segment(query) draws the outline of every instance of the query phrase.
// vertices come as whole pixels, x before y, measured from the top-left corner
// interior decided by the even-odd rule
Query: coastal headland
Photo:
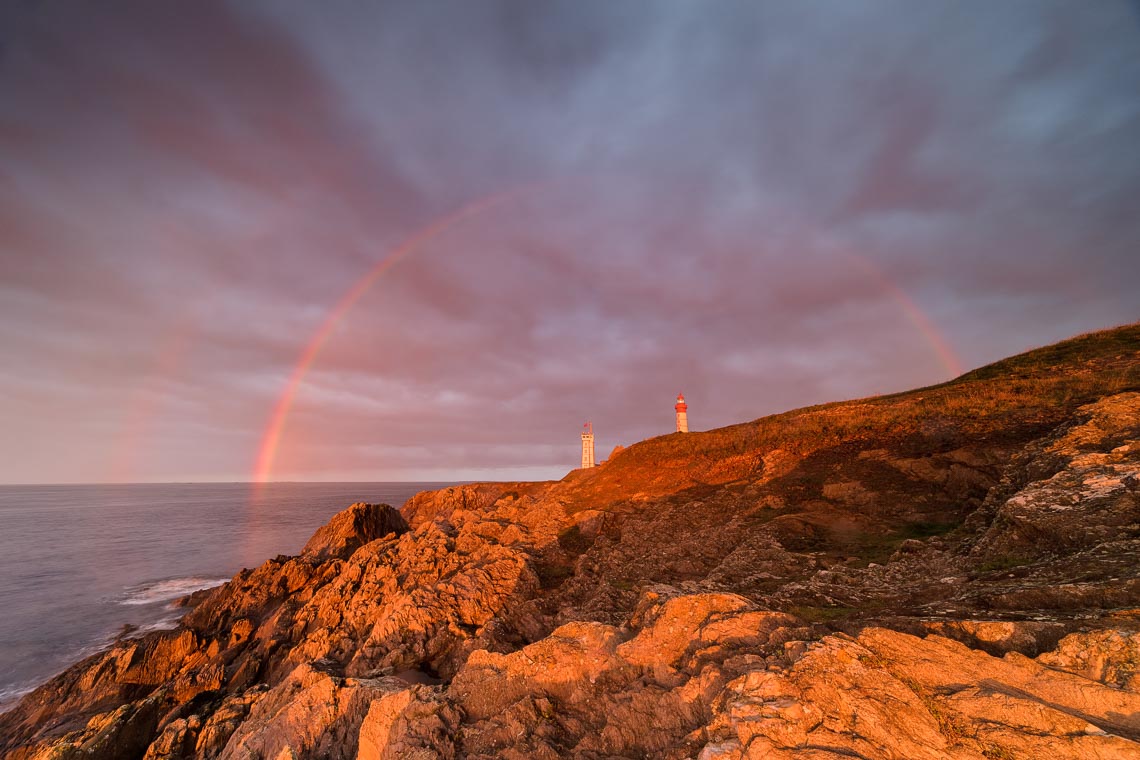
[[[1140,324],[1082,336],[983,367],[944,384],[893,395],[820,405],[705,432],[675,433],[629,445],[600,466],[541,483],[483,483],[420,493],[402,506],[353,504],[315,534],[299,556],[280,556],[185,600],[187,611],[178,628],[122,640],[43,684],[0,718],[0,753],[5,758],[604,758],[970,758],[1140,758]]]

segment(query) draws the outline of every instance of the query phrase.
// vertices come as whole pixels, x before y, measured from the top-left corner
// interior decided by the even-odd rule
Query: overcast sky
[[[277,480],[386,480],[560,477],[578,462],[580,424],[593,420],[601,458],[614,446],[672,431],[674,396],[684,390],[693,429],[708,429],[808,404],[914,388],[1034,346],[1140,318],[1140,15],[1135,4],[1059,2],[524,2],[266,2],[7,2],[0,14],[0,483],[249,480],[290,375],[338,302],[393,250],[429,227],[340,317],[297,387],[269,475]],[[488,197],[448,225],[437,221]]]

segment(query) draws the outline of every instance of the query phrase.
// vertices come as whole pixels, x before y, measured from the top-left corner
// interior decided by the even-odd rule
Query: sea
[[[311,535],[339,511],[356,502],[386,503],[398,508],[415,493],[455,484],[390,482],[384,483],[273,483],[256,486],[248,483],[0,486],[0,711],[10,708],[19,697],[78,660],[109,646],[117,637],[174,627],[185,610],[172,602],[196,590],[220,585],[243,568],[252,567],[280,554],[297,554]]]

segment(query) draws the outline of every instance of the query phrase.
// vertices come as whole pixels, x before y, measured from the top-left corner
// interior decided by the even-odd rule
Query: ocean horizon
[[[220,585],[244,568],[256,566],[273,556],[297,554],[311,535],[332,516],[356,501],[387,503],[398,508],[417,492],[456,484],[452,482],[291,482],[258,483],[236,482],[0,485],[0,642],[0,711],[74,662],[109,646],[117,637],[174,627],[185,610],[174,606],[176,600],[196,590]]]

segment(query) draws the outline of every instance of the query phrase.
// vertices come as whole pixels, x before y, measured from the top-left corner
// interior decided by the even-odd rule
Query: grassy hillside
[[[602,507],[627,509],[637,502],[693,489],[753,481],[779,470],[782,460],[810,458],[828,451],[845,458],[867,450],[882,450],[892,456],[929,456],[979,444],[997,448],[1016,445],[1060,423],[1078,407],[1111,393],[1140,389],[1140,327],[1139,323],[1080,336],[988,365],[943,384],[890,395],[807,407],[711,431],[660,436],[628,447],[602,467],[589,471],[576,471],[567,478],[563,495],[569,511]],[[802,473],[809,481],[820,474]]]

